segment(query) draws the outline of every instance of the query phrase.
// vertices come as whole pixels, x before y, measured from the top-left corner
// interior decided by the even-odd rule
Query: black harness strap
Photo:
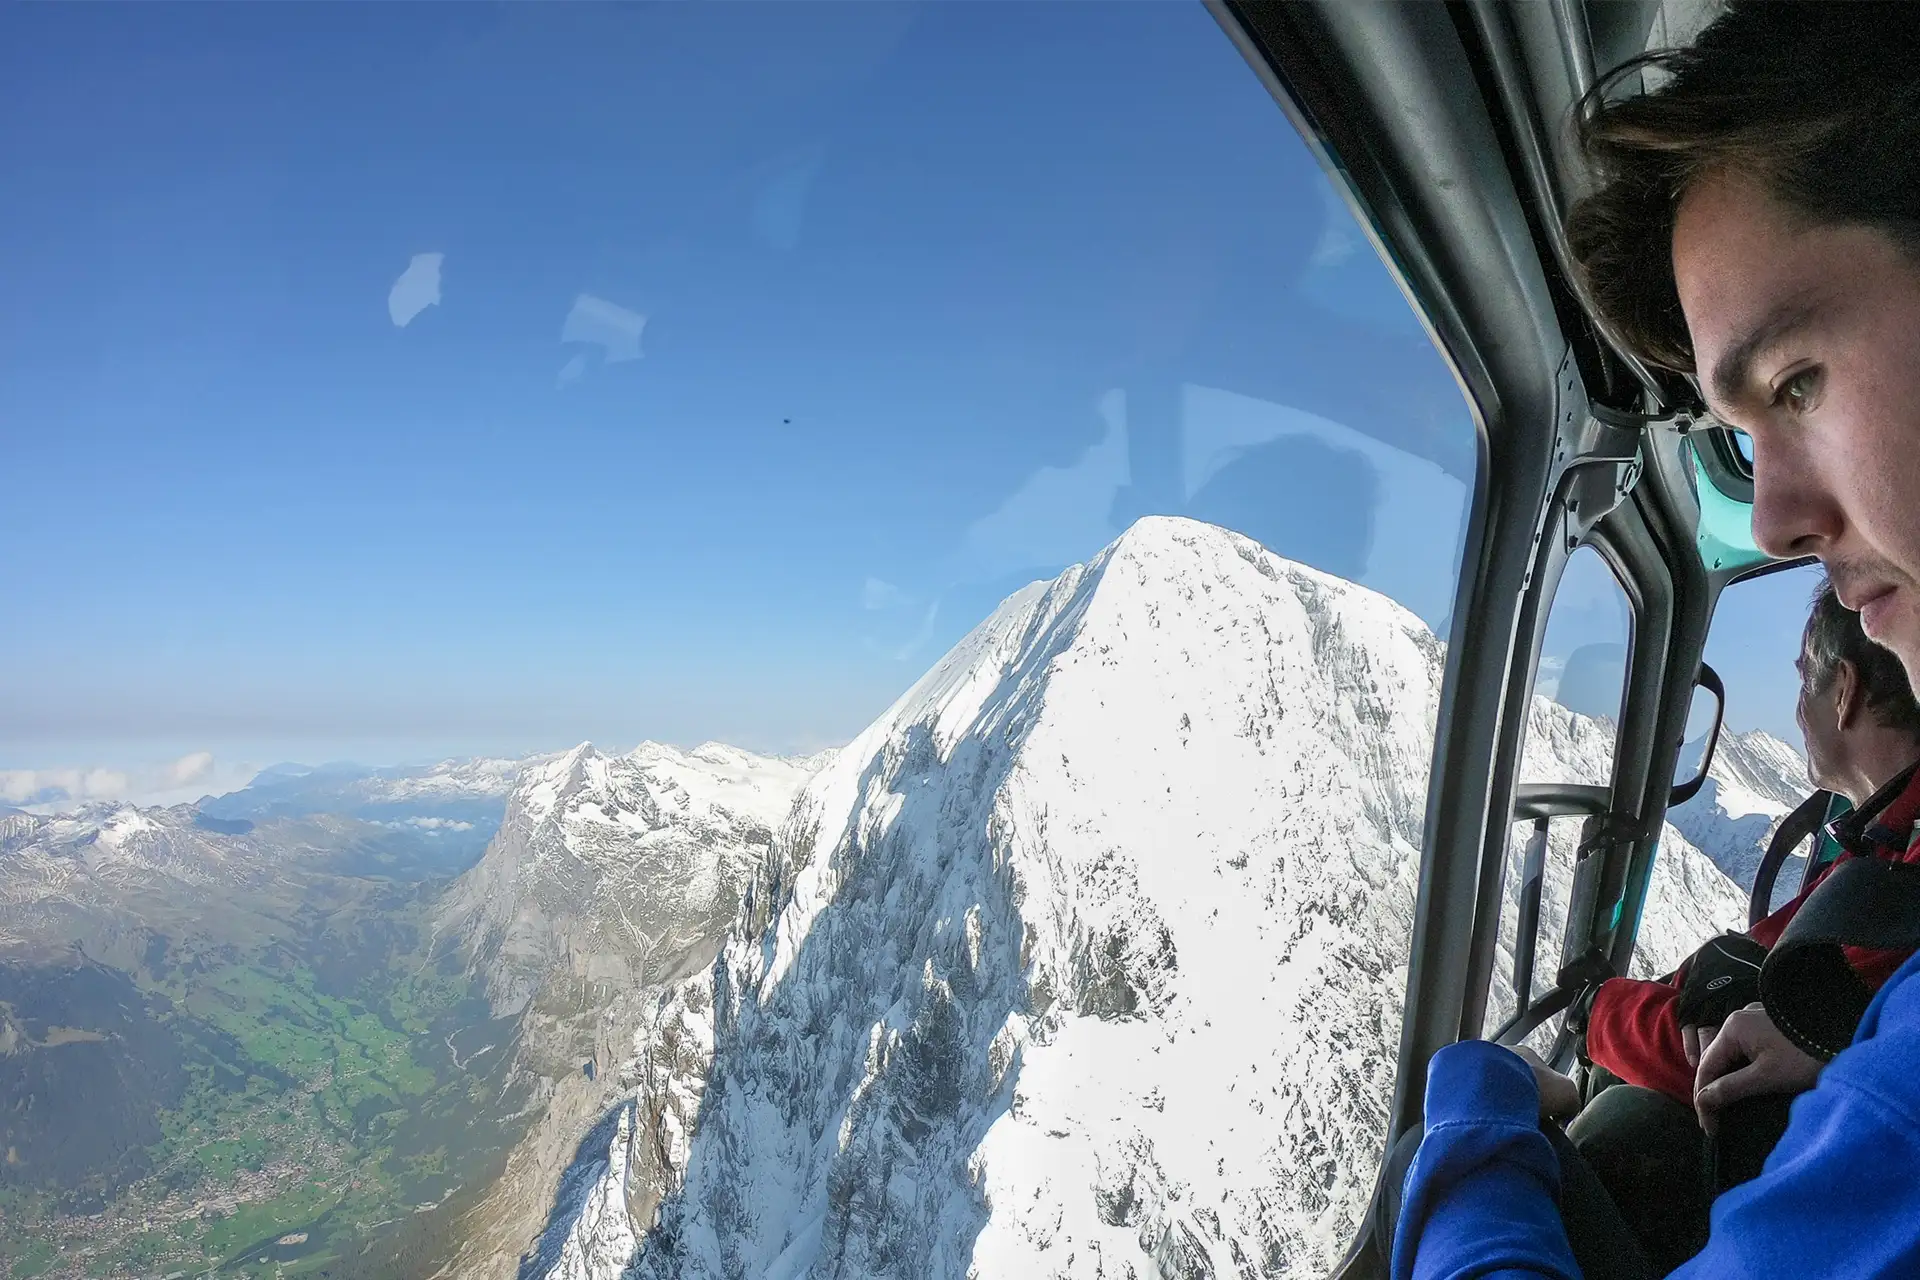
[[[1768,956],[1760,976],[1761,997],[1775,1025],[1800,1048],[1822,1059],[1830,1059],[1849,1045],[1874,994],[1846,960],[1843,947],[1904,951],[1920,950],[1920,866],[1864,856],[1838,865],[1796,914]]]
[[[1809,837],[1818,837],[1832,801],[1832,792],[1816,791],[1781,821],[1756,872],[1749,900],[1749,928],[1771,915],[1771,904],[1779,872],[1794,850]]]

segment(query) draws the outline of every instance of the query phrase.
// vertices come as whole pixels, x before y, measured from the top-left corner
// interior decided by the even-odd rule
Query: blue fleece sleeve
[[[1759,1177],[1723,1195],[1713,1207],[1711,1240],[1703,1252],[1673,1275],[1672,1280],[1733,1280],[1756,1276],[1920,1277],[1920,1069],[1920,959],[1917,955],[1890,980],[1864,1018],[1854,1044],[1827,1066],[1817,1087],[1794,1102],[1788,1130]]]
[[[1538,1124],[1538,1089],[1530,1068],[1517,1054],[1485,1041],[1467,1041],[1444,1048],[1430,1062],[1426,1095],[1427,1130],[1408,1173],[1392,1251],[1392,1280],[1580,1280],[1558,1211],[1559,1161]]]

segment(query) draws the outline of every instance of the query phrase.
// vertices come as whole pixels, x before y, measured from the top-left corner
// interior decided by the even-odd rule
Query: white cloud
[[[587,361],[586,353],[577,353],[561,369],[558,376],[556,386],[562,388],[578,380],[584,373]]]
[[[884,580],[869,576],[865,580],[861,594],[861,605],[863,609],[870,611],[882,610],[892,605],[905,602],[905,596],[898,587]]]
[[[184,786],[207,776],[213,767],[214,757],[210,751],[198,751],[182,756],[168,767],[168,779],[174,786]]]
[[[390,290],[388,301],[389,315],[395,326],[404,328],[427,307],[438,305],[441,300],[441,267],[444,257],[442,252],[414,254],[408,266],[395,281]]]
[[[395,826],[410,826],[432,832],[448,831],[465,832],[473,829],[473,824],[469,822],[439,817],[413,817],[399,823],[389,824]]]
[[[610,301],[582,293],[576,299],[563,327],[561,341],[596,344],[605,348],[605,363],[617,363],[641,358],[640,341],[647,317]]]
[[[110,769],[51,768],[0,771],[0,799],[12,804],[61,802],[79,803],[122,799],[128,791],[129,779],[126,773]]]
[[[208,793],[217,794],[243,787],[255,771],[250,764],[221,764],[210,751],[194,751],[172,760],[124,766],[77,766],[0,770],[0,803],[24,806],[40,811],[59,812],[92,803],[130,803],[142,806],[165,806],[193,801]]]
[[[1544,655],[1539,659],[1534,691],[1536,695],[1552,700],[1557,697],[1558,687],[1565,668],[1565,659],[1558,656]]]

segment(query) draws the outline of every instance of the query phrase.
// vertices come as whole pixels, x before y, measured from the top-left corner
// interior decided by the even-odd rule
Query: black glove
[[[1728,1015],[1760,999],[1759,975],[1769,950],[1746,935],[1728,933],[1712,939],[1692,955],[1675,1009],[1679,1025],[1717,1027]]]

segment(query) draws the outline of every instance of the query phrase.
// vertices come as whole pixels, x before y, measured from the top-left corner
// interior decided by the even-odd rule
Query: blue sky
[[[0,12],[0,262],[0,440],[13,482],[0,512],[0,588],[15,607],[0,641],[0,769],[177,760],[408,759],[655,738],[797,751],[846,740],[1010,590],[1091,554],[1141,513],[1181,512],[1243,529],[1280,552],[1380,587],[1439,625],[1473,457],[1471,420],[1448,373],[1283,116],[1198,5],[8,7]]]

